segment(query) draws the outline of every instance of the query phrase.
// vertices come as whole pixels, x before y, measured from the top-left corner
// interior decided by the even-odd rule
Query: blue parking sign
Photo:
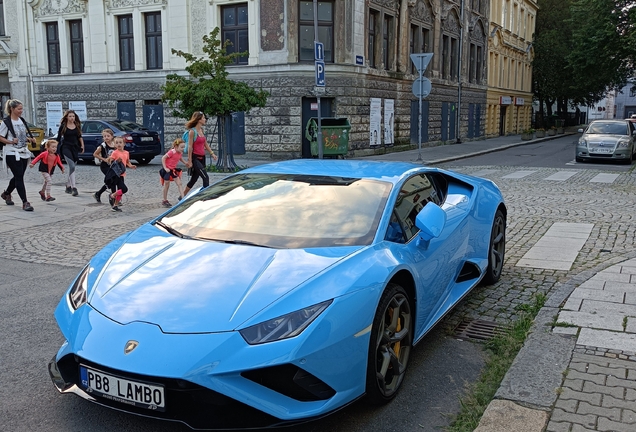
[[[316,83],[315,85],[319,87],[324,87],[325,85],[325,65],[324,61],[316,61],[315,64],[316,79]]]

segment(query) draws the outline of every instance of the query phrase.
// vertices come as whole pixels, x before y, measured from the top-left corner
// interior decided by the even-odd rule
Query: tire
[[[150,157],[144,157],[146,158],[141,158],[135,159],[139,165],[146,165],[150,163],[150,161],[154,158]]]
[[[486,285],[491,285],[499,281],[502,272],[505,253],[505,240],[506,218],[501,210],[497,210],[495,215],[491,232],[488,255],[488,265],[483,280]]]
[[[366,380],[366,399],[369,404],[378,405],[387,403],[395,397],[402,384],[405,375],[412,346],[413,338],[414,318],[412,301],[404,289],[399,285],[390,283],[383,294],[380,301],[373,320],[369,346]]]

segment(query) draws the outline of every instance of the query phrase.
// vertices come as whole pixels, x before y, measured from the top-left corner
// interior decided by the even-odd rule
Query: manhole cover
[[[503,330],[497,323],[488,321],[467,319],[459,324],[455,330],[455,336],[459,338],[480,340],[481,341],[492,339],[495,335],[503,332]]]

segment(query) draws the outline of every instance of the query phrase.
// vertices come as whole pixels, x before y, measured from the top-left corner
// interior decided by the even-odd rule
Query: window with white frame
[[[146,69],[163,69],[162,40],[161,12],[149,12],[144,14],[145,28],[146,56]]]
[[[132,13],[127,15],[122,15],[118,16],[119,57],[120,59],[120,70],[124,71],[129,70],[134,70],[135,68],[134,46],[133,23]]]
[[[59,32],[58,26],[58,22],[50,22],[45,24],[47,46],[47,50],[48,70],[49,74],[60,74],[61,70]]]
[[[72,73],[84,73],[84,52],[83,39],[82,20],[68,20],[71,49],[71,67]]]
[[[221,30],[223,42],[228,41],[232,44],[227,46],[227,53],[244,52],[249,51],[248,24],[248,8],[246,2],[241,4],[237,4],[225,6],[221,8],[222,23]],[[248,56],[234,58],[234,64],[248,64]]]

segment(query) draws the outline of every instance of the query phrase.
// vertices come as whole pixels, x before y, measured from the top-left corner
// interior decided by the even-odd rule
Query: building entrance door
[[[507,106],[501,104],[500,109],[499,130],[499,135],[501,136],[505,136],[506,134],[505,126],[506,124],[506,116]]]

